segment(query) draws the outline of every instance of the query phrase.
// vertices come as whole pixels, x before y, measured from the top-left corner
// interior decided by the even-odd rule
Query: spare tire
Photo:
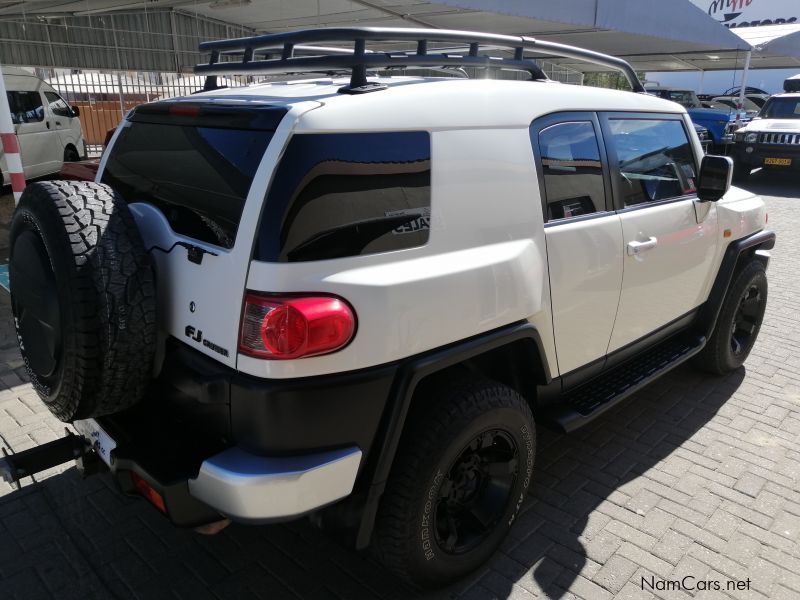
[[[150,255],[146,252],[135,222],[125,202],[108,185],[74,181],[50,181],[27,185],[14,214],[11,226],[9,267],[12,308],[20,349],[33,387],[54,415],[65,422],[119,412],[141,400],[152,371],[156,334],[154,275]]]

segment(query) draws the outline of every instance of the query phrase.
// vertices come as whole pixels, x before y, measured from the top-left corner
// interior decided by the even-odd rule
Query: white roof
[[[279,104],[291,104],[307,101],[317,101],[323,106],[306,114],[300,123],[303,130],[320,130],[341,129],[352,130],[401,129],[438,129],[488,127],[527,127],[535,118],[558,111],[627,110],[648,110],[656,112],[684,113],[685,109],[676,103],[646,94],[542,82],[472,79],[394,77],[390,78],[369,78],[389,85],[387,90],[355,95],[339,94],[338,90],[349,82],[348,78],[320,79],[286,82],[274,82],[197,94],[191,98],[216,97],[256,96]]]

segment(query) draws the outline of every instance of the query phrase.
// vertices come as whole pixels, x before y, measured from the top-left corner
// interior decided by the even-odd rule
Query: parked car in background
[[[14,124],[19,143],[23,169],[26,179],[38,177],[58,172],[65,162],[79,161],[86,154],[78,110],[68,105],[53,88],[30,72],[17,67],[3,67],[2,69],[12,120]],[[9,182],[4,153],[0,150],[0,167],[3,185]]]
[[[760,106],[745,96],[743,100],[738,96],[716,96],[711,99],[711,102],[716,104],[723,105],[735,110],[744,112],[744,116],[748,121],[756,116],[760,110]],[[743,103],[740,108],[740,102],[744,102]]]
[[[800,170],[800,93],[787,93],[773,96],[765,105],[757,117],[745,126],[735,132],[732,154],[734,161],[734,178],[738,181],[744,181],[749,177],[753,169],[760,167],[778,170]]]
[[[759,109],[763,107],[766,102],[771,96],[770,94],[745,94],[745,97],[759,107]]]
[[[676,102],[685,107],[694,123],[701,125],[707,129],[710,137],[712,146],[719,149],[731,143],[733,139],[733,132],[737,126],[736,122],[737,116],[736,111],[729,108],[705,108],[693,90],[655,86],[646,86],[647,92],[656,96]]]
[[[771,96],[772,94],[760,88],[748,86],[745,89],[745,97],[752,101],[760,107],[762,107]],[[718,96],[733,96],[738,97],[741,92],[741,87],[734,87],[736,86],[730,88]]]
[[[708,153],[711,142],[708,130],[706,127],[693,123],[693,126],[702,146],[704,152]]]
[[[800,74],[798,74],[785,80],[784,85],[784,91],[788,93],[795,92],[800,92]]]

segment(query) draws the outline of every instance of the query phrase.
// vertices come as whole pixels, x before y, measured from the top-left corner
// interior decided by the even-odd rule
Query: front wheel
[[[721,375],[735,370],[742,366],[754,346],[762,323],[767,301],[768,287],[766,273],[763,265],[760,261],[753,259],[744,266],[735,277],[724,299],[715,328],[706,346],[698,356],[696,363],[704,370]]]
[[[384,563],[402,577],[421,587],[436,587],[452,582],[477,568],[491,556],[506,535],[523,503],[530,483],[535,453],[535,427],[529,407],[523,398],[509,387],[487,380],[471,380],[423,399],[406,430],[384,494],[376,528],[377,549]]]

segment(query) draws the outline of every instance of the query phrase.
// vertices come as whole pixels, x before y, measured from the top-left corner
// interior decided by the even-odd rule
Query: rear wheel
[[[127,205],[106,185],[84,182],[53,181],[28,184],[14,215],[11,226],[9,267],[12,308],[21,352],[33,387],[54,415],[65,421],[118,412],[138,402],[150,377],[155,347],[155,293],[152,266]]]
[[[762,323],[767,301],[768,287],[765,269],[761,261],[751,260],[736,275],[723,302],[715,328],[707,344],[698,356],[696,362],[704,370],[717,374],[724,374],[737,369],[745,362],[756,341]]]
[[[530,483],[535,451],[535,428],[528,404],[512,388],[487,380],[472,380],[424,400],[408,425],[384,494],[376,528],[376,545],[384,563],[401,576],[423,587],[444,585],[476,569],[490,557],[506,535],[524,500]]]
[[[77,150],[72,146],[67,146],[64,151],[64,162],[75,162],[80,161],[80,157]]]

